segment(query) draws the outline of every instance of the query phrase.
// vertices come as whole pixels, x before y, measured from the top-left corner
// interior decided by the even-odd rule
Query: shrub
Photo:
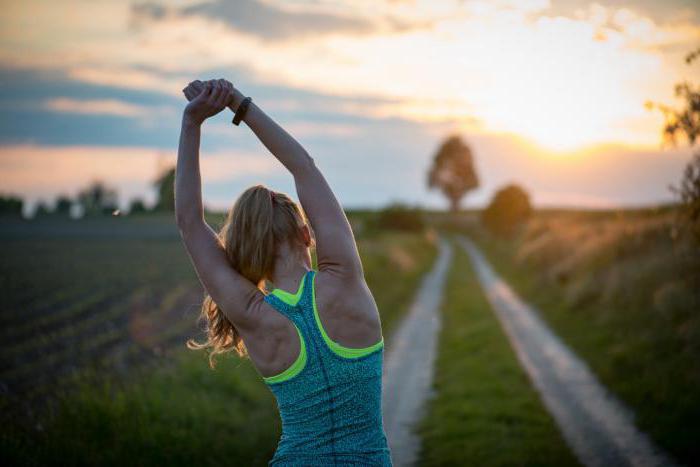
[[[143,200],[139,198],[136,198],[131,201],[129,209],[129,214],[142,214],[147,212],[147,209]]]
[[[59,195],[56,200],[54,212],[59,215],[67,217],[70,216],[72,207],[74,202],[67,196],[63,195]]]
[[[681,228],[687,227],[694,239],[700,244],[700,151],[696,151],[691,160],[686,166],[680,185],[673,188],[681,203],[681,211],[682,215],[680,224]]]
[[[518,227],[526,221],[531,216],[532,212],[529,196],[522,187],[512,184],[497,191],[487,208],[482,213],[482,222],[487,229],[495,235],[506,236],[512,236]]]
[[[423,217],[423,213],[421,209],[417,207],[410,207],[400,203],[395,203],[378,212],[375,222],[376,227],[380,229],[407,231],[413,232],[422,231],[425,227],[425,221]]]
[[[21,217],[22,213],[23,203],[22,199],[15,196],[10,195],[6,196],[0,196],[0,216]]]

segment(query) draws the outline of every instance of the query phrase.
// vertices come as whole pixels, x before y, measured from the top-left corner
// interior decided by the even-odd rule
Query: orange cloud
[[[46,100],[44,105],[47,110],[58,112],[86,114],[93,114],[112,115],[126,117],[131,117],[143,115],[149,112],[148,108],[141,106],[114,99],[86,100],[81,100],[62,97]]]

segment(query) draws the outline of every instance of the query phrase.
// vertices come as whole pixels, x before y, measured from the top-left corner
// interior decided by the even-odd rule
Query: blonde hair
[[[301,208],[285,193],[275,192],[262,185],[255,185],[244,191],[229,212],[218,236],[230,264],[234,269],[265,293],[266,281],[270,281],[274,273],[275,260],[281,245],[285,243],[292,248],[313,246],[313,238],[310,245],[306,244],[302,231],[306,218]],[[206,294],[201,309],[200,320],[206,322],[207,341],[199,343],[190,338],[187,342],[187,348],[194,350],[209,350],[209,366],[215,368],[215,356],[235,350],[240,357],[247,357],[247,351],[238,330],[212,299],[210,295]]]

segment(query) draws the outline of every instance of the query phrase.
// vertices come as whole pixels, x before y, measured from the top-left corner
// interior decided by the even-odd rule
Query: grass
[[[257,374],[248,361],[232,363],[231,358],[221,362],[222,371],[210,371],[203,354],[179,353],[176,362],[161,361],[166,367],[137,370],[131,382],[125,386],[120,381],[100,375],[83,375],[76,388],[59,397],[60,405],[56,416],[45,422],[40,432],[24,433],[13,430],[3,431],[2,450],[7,459],[5,465],[223,465],[233,462],[242,465],[263,465],[272,455],[279,431],[279,423],[273,398],[259,383]]]
[[[428,413],[419,430],[423,440],[419,464],[428,466],[451,465],[507,466],[555,466],[578,465],[519,364],[496,318],[483,295],[464,251],[455,244],[455,256],[449,275],[442,310],[443,318],[434,386],[435,396],[430,403]]]
[[[16,390],[16,396],[0,395],[3,429],[0,439],[0,457],[5,465],[217,465],[229,464],[264,465],[272,457],[281,429],[275,401],[250,362],[230,355],[220,359],[216,371],[209,370],[205,353],[182,350],[185,336],[191,335],[197,311],[191,301],[180,301],[195,284],[194,272],[177,235],[172,232],[170,219],[109,219],[81,223],[62,222],[12,226],[0,236],[2,247],[12,260],[0,269],[1,274],[13,277],[12,282],[3,285],[3,318],[7,320],[6,337],[14,340],[11,348],[2,349],[4,362],[15,352],[31,352],[34,345],[55,346],[58,338],[70,345],[33,362],[16,360],[0,374],[4,384],[14,381],[7,376],[20,371],[28,389]],[[421,277],[433,263],[437,248],[430,234],[381,231],[358,235],[358,248],[362,257],[366,279],[381,312],[383,331],[387,337],[412,298]],[[91,355],[91,349],[114,341],[128,350],[153,343],[171,342],[168,351],[117,371],[108,355]],[[28,391],[51,395],[52,404],[37,415],[28,416],[15,407]],[[110,306],[95,307],[91,287],[113,281],[120,285]],[[43,360],[79,368],[58,385],[50,373],[43,370]],[[34,310],[37,321],[49,320],[53,330],[40,339],[28,331],[24,314],[31,317]],[[23,263],[22,258],[28,250],[40,251],[42,256]],[[92,326],[104,316],[109,323],[104,328]],[[99,357],[100,365],[87,364],[89,357]],[[44,292],[33,297],[24,286]],[[37,308],[23,308],[23,304],[37,302]]]
[[[473,236],[485,251],[494,267],[522,297],[539,308],[547,322],[590,366],[602,382],[630,406],[638,426],[681,462],[692,463],[700,456],[700,364],[700,285],[698,253],[682,238],[671,239],[672,217],[664,211],[657,213],[618,213],[612,216],[560,213],[535,218],[519,237],[511,241],[497,240],[475,231]]]
[[[373,294],[381,315],[382,329],[385,337],[389,338],[395,326],[413,299],[421,279],[431,266],[437,253],[434,235],[396,232],[383,232],[372,236],[358,239],[358,247],[362,259],[366,280]]]

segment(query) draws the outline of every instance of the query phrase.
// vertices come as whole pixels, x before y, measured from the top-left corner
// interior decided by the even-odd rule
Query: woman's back
[[[296,294],[277,289],[265,297],[265,301],[294,324],[301,342],[299,355],[291,366],[279,374],[263,379],[276,397],[282,421],[282,434],[272,465],[392,465],[382,423],[381,408],[381,387],[383,348],[383,339],[363,348],[341,346],[329,337],[321,321],[316,294],[316,271],[310,270],[305,275]]]

